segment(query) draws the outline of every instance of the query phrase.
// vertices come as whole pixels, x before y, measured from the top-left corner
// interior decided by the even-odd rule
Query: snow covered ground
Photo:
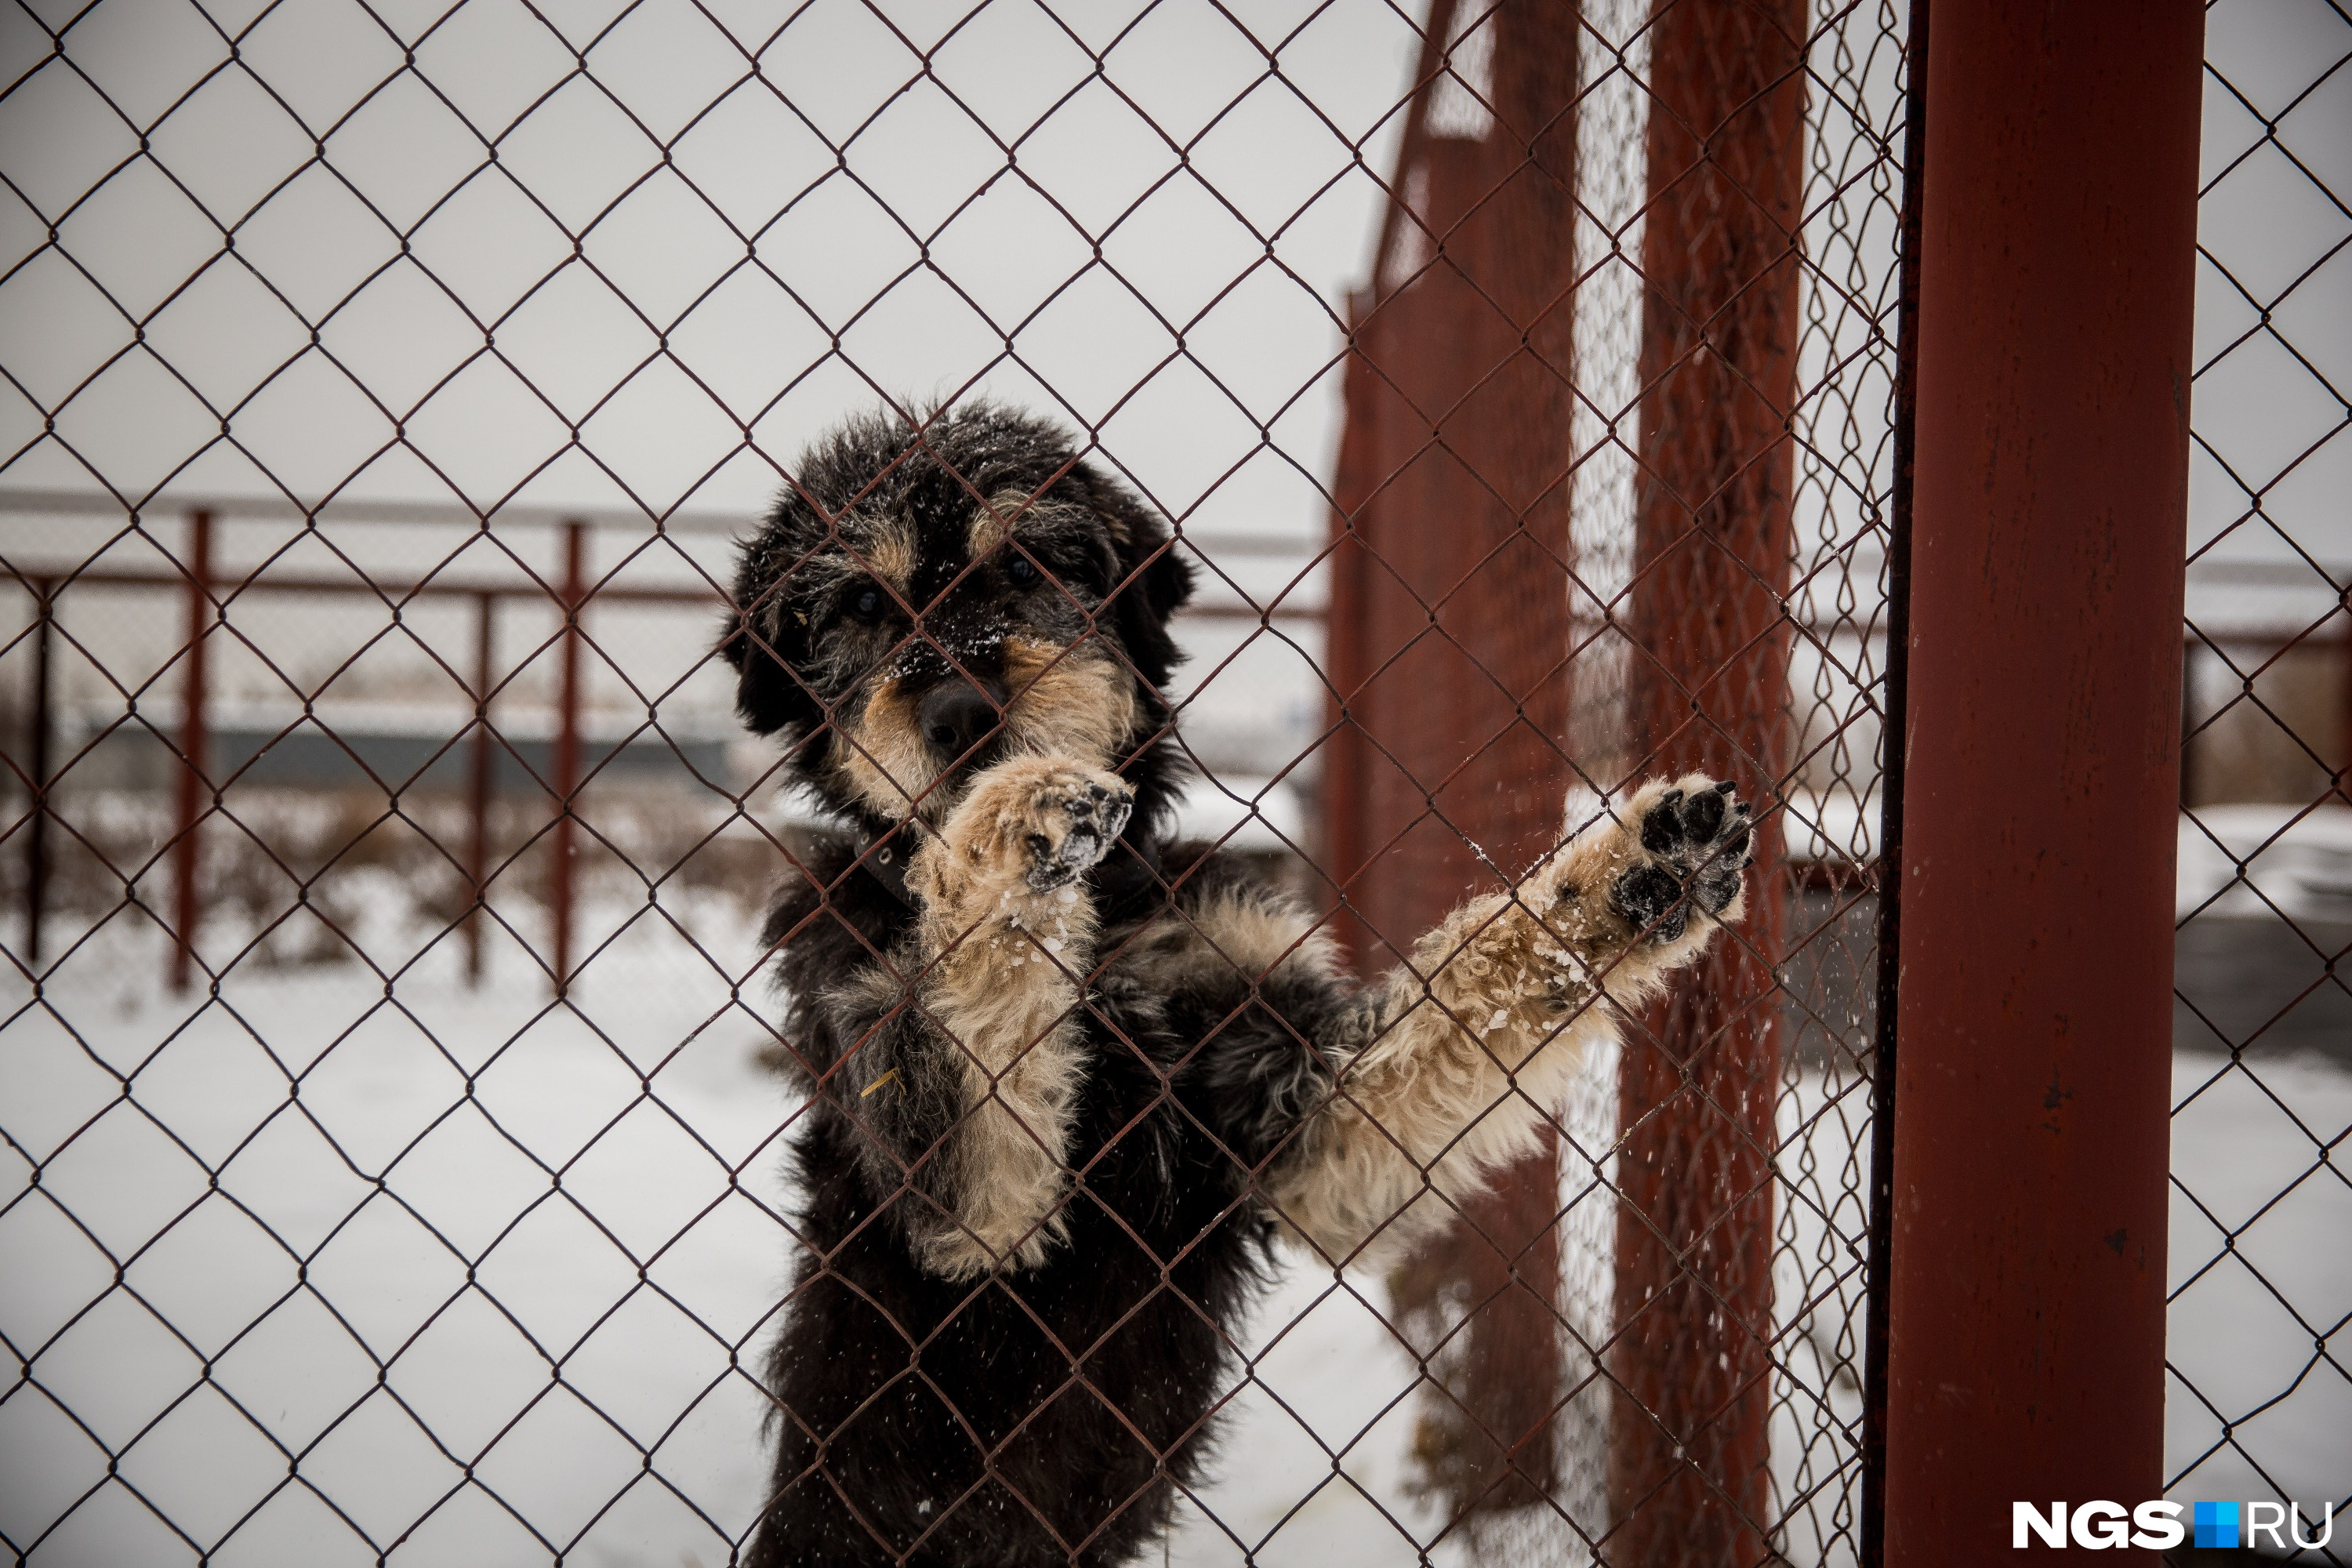
[[[490,984],[467,990],[445,943],[387,982],[353,964],[232,972],[215,1002],[164,994],[153,932],[111,926],[64,961],[37,1004],[20,979],[0,980],[0,1121],[14,1142],[0,1230],[0,1331],[36,1366],[0,1403],[0,1531],[43,1564],[223,1563],[310,1568],[376,1559],[459,1568],[546,1562],[716,1568],[759,1497],[761,1399],[742,1368],[764,1338],[786,1255],[775,1140],[793,1106],[751,1058],[768,1037],[745,910],[726,898],[685,896],[655,910],[603,908],[604,930],[635,921],[589,963],[568,1006],[554,1006],[516,948],[493,945]],[[2352,1439],[2346,1381],[2312,1350],[2352,1297],[2352,1191],[2317,1152],[2352,1124],[2352,1076],[2302,1059],[2224,1070],[2216,1057],[2181,1058],[2175,1160],[2175,1283],[2221,1248],[2215,1225],[2252,1225],[2174,1308],[2173,1384],[2169,1466],[2189,1467],[2231,1420],[2236,1438],[2188,1474],[2180,1496],[2240,1496],[2342,1497]],[[1413,1563],[1437,1527],[1406,1486],[1415,1371],[1382,1321],[1380,1281],[1297,1268],[1264,1307],[1213,1484],[1184,1509],[1170,1563]],[[1785,1170],[1813,1169],[1838,1192],[1864,1124],[1809,1074],[1784,1105]],[[1783,1205],[1786,1258],[1834,1257],[1842,1245],[1803,1205]],[[1782,1496],[1801,1489],[1798,1402],[1774,1430]],[[1588,1298],[1607,1299],[1593,1233],[1570,1275]],[[1850,1418],[1856,1393],[1814,1363],[1830,1415]],[[1606,1123],[1605,1062],[1580,1114]],[[2257,1270],[2305,1313],[2298,1324],[2254,1277]],[[1836,1339],[1827,1312],[1800,1339]],[[1825,1560],[1792,1532],[1791,1561]],[[1839,1455],[1818,1443],[1811,1480]],[[370,951],[406,950],[386,931]]]
[[[37,1003],[9,980],[0,1100],[16,1173],[0,1228],[0,1331],[37,1363],[0,1406],[0,1531],[46,1565],[215,1562],[293,1568],[391,1559],[458,1568],[549,1560],[600,1564],[722,1563],[760,1496],[761,1399],[740,1368],[763,1341],[786,1257],[776,1140],[793,1104],[751,1058],[767,1038],[762,992],[730,983],[752,959],[743,911],[716,898],[639,921],[590,962],[567,1006],[553,1006],[518,949],[494,943],[488,984],[468,991],[448,950],[430,948],[389,984],[352,964],[233,972],[209,1004],[164,993],[153,932],[110,926],[64,961]],[[1297,1268],[1264,1304],[1213,1484],[1185,1506],[1171,1563],[1415,1563],[1438,1523],[1405,1486],[1416,1372],[1381,1318],[1380,1281]],[[1605,1300],[1606,1274],[1585,1268],[1584,1289]],[[371,950],[409,946],[378,931]]]
[[[2181,917],[2257,917],[2274,914],[2292,920],[2352,920],[2352,807],[2239,805],[2200,807],[2182,819],[2179,843],[2178,910]]]
[[[495,952],[491,984],[469,992],[437,952],[390,987],[352,965],[230,978],[211,1005],[177,1001],[156,985],[158,949],[139,932],[101,939],[66,962],[38,1006],[12,981],[0,1091],[17,1173],[0,1230],[0,1332],[37,1359],[33,1380],[0,1402],[0,1533],[26,1544],[70,1513],[32,1556],[36,1563],[146,1564],[194,1560],[303,1568],[375,1558],[448,1566],[546,1562],[556,1547],[581,1564],[719,1564],[761,1489],[760,1396],[730,1358],[757,1348],[777,1296],[786,1249],[775,1138],[793,1104],[751,1058],[768,1035],[725,976],[751,961],[743,921],[715,907],[691,924],[718,965],[650,921],[592,962],[569,1007],[551,1007],[515,952]],[[1241,1398],[1221,1485],[1201,1500],[1273,1563],[1322,1562],[1337,1539],[1360,1543],[1366,1563],[1413,1555],[1365,1498],[1414,1519],[1399,1486],[1410,1411],[1393,1409],[1412,1376],[1374,1313],[1378,1285],[1293,1277],[1266,1306],[1262,1329],[1287,1328]],[[1228,1561],[1227,1540],[1195,1506],[1176,1554],[1188,1563]],[[1334,1468],[1309,1426],[1353,1478],[1307,1497]],[[27,1153],[45,1162],[37,1191],[21,1186]],[[126,1455],[113,1484],[100,1443]]]
[[[2185,1053],[2176,1058],[2168,1287],[2176,1292],[2168,1331],[2167,1468],[2175,1499],[2269,1499],[2343,1504],[2352,1492],[2352,1355],[2347,1355],[2347,1312],[2352,1310],[2352,1185],[2343,1158],[2352,1127],[2352,1078],[2338,1065],[2291,1058],[2231,1068],[2222,1057]]]
[[[651,921],[592,962],[572,1008],[552,1008],[511,951],[494,952],[493,984],[469,992],[438,949],[390,986],[352,964],[229,977],[216,1003],[196,1007],[160,993],[155,944],[131,931],[67,959],[41,1006],[9,1024],[0,1097],[11,1135],[37,1158],[83,1129],[0,1223],[0,1314],[13,1345],[41,1348],[34,1380],[0,1407],[0,1531],[25,1543],[105,1476],[97,1439],[126,1454],[120,1475],[45,1542],[35,1562],[143,1565],[193,1559],[131,1495],[141,1493],[224,1563],[322,1564],[374,1560],[362,1534],[432,1565],[538,1562],[577,1537],[579,1563],[725,1562],[709,1523],[740,1532],[758,1490],[758,1392],[729,1362],[772,1309],[783,1257],[772,1142],[788,1107],[749,1060],[764,1031],[678,933]],[[741,911],[713,905],[687,921],[710,949],[749,967]],[[127,1099],[113,1074],[137,1072]]]
[[[2340,957],[2352,935],[2352,809],[2244,805],[2200,808],[2181,825],[2179,883],[2179,984],[2170,1242],[2167,1460],[2176,1499],[2273,1498],[2312,1503],[2352,1498],[2352,1358],[2347,1355],[2346,1313],[2352,1309],[2352,1189],[2343,1160],[2352,1125],[2352,1012]],[[2225,1054],[2231,1044],[2245,1047],[2237,1066]]]

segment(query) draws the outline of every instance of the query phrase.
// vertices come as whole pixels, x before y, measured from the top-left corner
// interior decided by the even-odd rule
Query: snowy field
[[[2347,1371],[2346,1314],[2352,1307],[2352,1191],[2342,1164],[2352,1121],[2352,1078],[2339,1066],[2290,1058],[2231,1068],[2222,1057],[2184,1053],[2176,1058],[2168,1286],[2176,1293],[2168,1332],[2167,1468],[2176,1499],[2297,1499],[2307,1508],[2352,1496],[2352,1371]]]
[[[2352,921],[2352,808],[2336,805],[2307,807],[2270,805],[2201,806],[2180,825],[2177,908],[2180,917],[2284,917],[2291,921]]]
[[[2352,1310],[2352,1189],[2344,1161],[2352,1123],[2352,1008],[2341,957],[2352,937],[2352,809],[2248,805],[2202,807],[2182,825],[2179,877],[2179,963],[2174,1089],[2174,1186],[2171,1203],[2167,1462],[2175,1497],[2346,1500],[2352,1496],[2352,1359],[2347,1356],[2347,1312]],[[2227,1045],[2244,1047],[2242,1063],[2231,1065]]]
[[[787,1251],[776,1141],[793,1105],[754,1062],[772,1004],[751,984],[748,913],[730,898],[704,896],[597,911],[608,934],[565,1006],[553,1006],[516,947],[493,945],[488,984],[467,990],[446,942],[420,952],[389,984],[352,963],[235,971],[205,1005],[164,994],[153,933],[116,921],[63,961],[38,1005],[13,976],[0,994],[0,1118],[16,1144],[0,1234],[0,1332],[37,1364],[0,1404],[0,1530],[41,1565],[214,1563],[299,1568],[389,1560],[451,1568],[546,1563],[717,1568],[760,1497],[761,1398],[743,1370],[765,1339]],[[2174,1312],[2168,1458],[2184,1496],[2340,1498],[2351,1484],[2352,1396],[2262,1279],[2329,1330],[2352,1293],[2352,1192],[2318,1154],[2352,1123],[2352,1076],[2315,1061],[2180,1057],[2174,1212]],[[1170,1563],[1412,1563],[1438,1527],[1407,1486],[1416,1373],[1381,1318],[1381,1283],[1296,1268],[1260,1312],[1213,1485],[1183,1510]],[[1864,1126],[1808,1075],[1783,1104],[1784,1169],[1818,1169],[1834,1192]],[[1570,1219],[1571,1311],[1606,1301],[1605,1213],[1587,1203]],[[1813,1258],[1826,1241],[1816,1215],[1784,1205],[1785,1256]],[[1775,1426],[1780,1495],[1802,1489],[1795,1420]],[[1608,1124],[1605,1061],[1577,1104],[1582,1126]],[[415,932],[367,932],[371,952],[410,952]],[[1851,1420],[1857,1390],[1833,1384],[1827,1414]],[[1835,1339],[1840,1324],[1817,1320],[1798,1339]],[[1792,1533],[1791,1562],[1826,1560]]]
[[[591,961],[568,1006],[553,1006],[518,948],[493,946],[488,984],[468,991],[449,942],[425,949],[389,984],[352,964],[231,972],[216,1002],[197,1005],[164,992],[154,936],[119,921],[71,952],[36,1003],[10,979],[0,1089],[16,1174],[0,1226],[0,1332],[37,1359],[33,1379],[0,1401],[0,1531],[42,1564],[227,1563],[299,1567],[390,1559],[452,1568],[563,1560],[586,1564],[719,1564],[761,1492],[761,1397],[742,1370],[765,1337],[787,1254],[776,1141],[793,1107],[752,1058],[767,1039],[765,994],[730,984],[752,961],[744,910],[718,898],[640,917]],[[1438,1525],[1405,1485],[1416,1373],[1378,1313],[1387,1301],[1379,1280],[1294,1269],[1258,1314],[1213,1486],[1185,1505],[1171,1563],[1415,1563]],[[1585,1292],[1606,1300],[1600,1206],[1588,1201],[1573,1221]],[[368,932],[371,952],[404,952],[416,943],[390,930]],[[112,1482],[101,1444],[123,1456]],[[1609,1114],[1587,1093],[1584,1120]]]

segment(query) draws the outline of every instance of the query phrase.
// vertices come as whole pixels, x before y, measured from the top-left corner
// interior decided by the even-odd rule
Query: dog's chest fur
[[[817,998],[854,970],[909,954],[913,915],[893,892],[853,866],[858,846],[846,837],[818,841],[770,920],[788,1004],[785,1037],[803,1047],[787,1070],[811,1091],[793,1137],[804,1196],[794,1222],[802,1238],[788,1309],[804,1329],[798,1353],[774,1363],[783,1475],[820,1458],[811,1436],[852,1418],[900,1430],[920,1475],[858,1475],[864,1525],[841,1517],[839,1542],[803,1542],[811,1562],[873,1551],[868,1527],[909,1540],[968,1489],[983,1503],[999,1485],[1108,1521],[1087,1562],[1117,1562],[1160,1525],[1166,1501],[1154,1474],[1194,1475],[1210,1436],[1200,1414],[1218,1406],[1234,1374],[1224,1326],[1237,1323],[1269,1269],[1272,1225],[1252,1194],[1256,1176],[1329,1082],[1329,1064],[1309,1045],[1344,998],[1306,917],[1222,858],[1175,846],[1162,856],[1162,875],[1176,886],[1104,926],[1083,1005],[1083,1075],[1067,1155],[1066,1236],[1035,1268],[958,1284],[911,1267],[906,1237],[920,1226],[919,1180],[877,1205],[857,1173],[899,1098],[934,1092],[929,1085],[868,1080],[855,1041],[837,1038]],[[1002,1548],[999,1508],[965,1503],[928,1542],[942,1563]],[[1104,1486],[1143,1489],[1127,1509],[1120,1498],[1074,1500]]]
[[[1078,1019],[1087,1043],[1080,1129],[1068,1161],[1092,1200],[1108,1201],[1131,1166],[1146,1197],[1131,1218],[1168,1221],[1171,1163],[1192,1158],[1223,1209],[1235,1201],[1307,1104],[1328,1084],[1331,1066],[1312,1045],[1347,999],[1329,949],[1310,915],[1260,883],[1246,868],[1196,844],[1168,847],[1151,886],[1125,900],[1103,927]],[[775,904],[767,935],[781,949],[777,971],[791,1006],[784,1035],[814,1052],[780,1065],[818,1091],[810,1110],[831,1110],[851,1120],[884,1110],[903,1085],[848,1081],[857,1042],[835,1038],[828,1012],[807,1005],[846,973],[897,955],[914,976],[908,944],[915,916],[896,892],[855,865],[860,846],[847,837],[819,839],[808,851],[807,874]],[[1006,965],[1053,962],[1034,948],[1003,954]],[[1178,1146],[1206,1141],[1207,1147],[1180,1153]]]

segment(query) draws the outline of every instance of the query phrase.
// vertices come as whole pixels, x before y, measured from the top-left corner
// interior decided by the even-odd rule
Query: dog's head
[[[766,525],[740,550],[732,616],[719,648],[739,673],[738,710],[751,729],[785,741],[791,771],[837,809],[876,826],[913,816],[936,823],[956,803],[972,773],[1008,755],[1055,752],[1124,772],[1139,785],[1138,817],[1158,807],[1173,764],[1163,744],[1170,712],[1161,694],[1180,657],[1166,625],[1192,586],[1164,520],[1049,424],[994,405],[975,404],[933,414],[919,426],[888,412],[852,419],[810,447]]]

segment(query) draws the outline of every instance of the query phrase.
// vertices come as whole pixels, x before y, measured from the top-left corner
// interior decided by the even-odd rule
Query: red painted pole
[[[465,918],[467,980],[470,985],[478,985],[483,975],[488,864],[488,815],[492,788],[493,752],[489,719],[490,696],[494,675],[496,595],[487,591],[477,595],[476,659],[475,672],[476,721],[469,742],[468,834],[466,848],[466,868],[474,900]]]
[[[1568,784],[1570,477],[1578,5],[1571,0],[1448,0],[1431,8],[1419,76],[1374,278],[1354,301],[1335,523],[1329,656],[1340,726],[1327,758],[1332,859],[1351,918],[1335,923],[1367,971],[1391,963],[1467,891],[1501,888],[1557,843]],[[1566,1389],[1559,1321],[1559,1152],[1549,1138],[1391,1273],[1392,1314],[1440,1394],[1421,1406],[1414,1442],[1413,1485],[1458,1516],[1461,1550],[1484,1558],[1548,1506],[1560,1472],[1555,1436]],[[1470,22],[1491,42],[1487,77],[1459,49],[1453,62],[1490,100],[1479,114],[1435,116],[1441,57]]]
[[[2161,1490],[2168,1125],[2184,553],[2202,10],[2193,0],[2025,7],[1985,0],[1936,0],[1927,86],[1911,591],[1888,1381],[1885,1560],[1893,1568],[1974,1567],[2010,1553],[2012,1503],[2146,1500]]]
[[[1368,545],[1357,534],[1355,521],[1377,487],[1371,470],[1378,455],[1371,415],[1377,391],[1370,363],[1361,353],[1350,353],[1343,372],[1344,421],[1335,470],[1328,563],[1329,575],[1324,664],[1327,682],[1327,739],[1319,762],[1323,807],[1319,868],[1330,884],[1327,893],[1334,932],[1351,953],[1360,954],[1369,949],[1369,934],[1346,900],[1349,881],[1366,864],[1370,852],[1362,820],[1367,744],[1349,706],[1371,673],[1363,653]],[[1350,340],[1354,342],[1375,306],[1374,289],[1354,290],[1348,305]]]
[[[573,925],[575,835],[575,796],[579,784],[580,645],[579,617],[585,596],[584,565],[586,524],[574,521],[565,525],[565,561],[562,595],[565,618],[561,641],[559,719],[552,762],[552,779],[559,812],[552,835],[550,881],[552,926],[552,977],[557,996],[565,995],[571,976]]]
[[[210,592],[213,514],[201,509],[190,513],[187,559],[183,566],[187,581],[183,714],[179,743],[183,764],[177,780],[175,833],[172,847],[174,884],[174,923],[168,981],[173,992],[186,992],[193,983],[197,928],[200,919],[200,822],[209,796],[209,737],[206,721],[208,633],[215,613]]]
[[[2194,679],[2197,642],[2193,636],[2184,633],[2182,643],[2183,669],[2181,685],[2180,722],[2182,738],[2179,768],[2179,804],[2185,811],[2198,805],[2196,766],[2197,761]],[[2352,703],[2352,680],[2347,680],[2347,703]],[[2348,663],[2347,674],[2352,677],[2352,663]],[[2352,651],[2352,639],[2347,639],[2347,651]]]
[[[1620,1072],[1614,1342],[1604,1361],[1617,1384],[1608,1458],[1613,1523],[1602,1556],[1621,1568],[1743,1568],[1769,1560],[1774,1110],[1780,1073],[1780,998],[1775,980],[1787,898],[1774,799],[1791,756],[1787,676],[1791,626],[1783,603],[1790,567],[1801,211],[1806,6],[1799,0],[1660,0],[1653,14],[1642,357],[1641,455],[1630,613],[1634,777],[1698,771],[1735,781],[1760,810],[1746,921],[1625,1030]]]

